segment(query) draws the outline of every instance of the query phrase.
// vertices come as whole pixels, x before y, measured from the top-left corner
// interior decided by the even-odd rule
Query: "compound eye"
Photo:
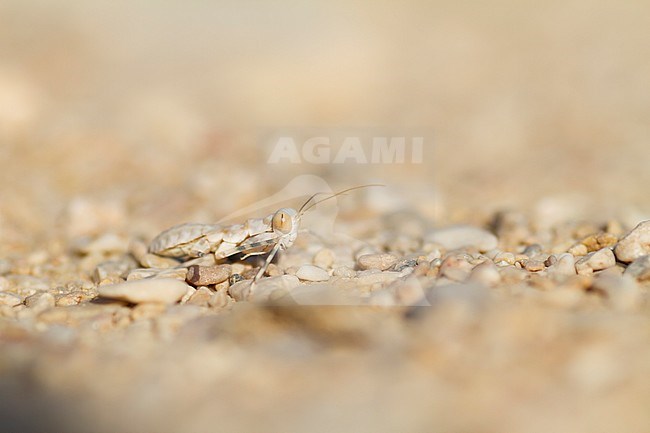
[[[293,223],[290,215],[284,211],[279,211],[274,214],[272,222],[272,228],[281,232],[285,234],[291,232],[293,227]]]

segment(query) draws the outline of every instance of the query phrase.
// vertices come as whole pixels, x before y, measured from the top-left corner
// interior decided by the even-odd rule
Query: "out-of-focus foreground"
[[[585,0],[534,2],[278,2],[57,2],[8,0],[0,8],[0,431],[261,431],[398,431],[641,432],[650,430],[650,388],[649,227],[636,225],[650,217],[650,130],[650,29],[650,5],[642,1],[593,3]],[[250,260],[227,267],[228,281],[190,286],[180,302],[111,302],[100,288],[150,276],[177,263],[144,252],[144,245],[169,225],[187,221],[212,222],[306,179],[316,179],[335,190],[379,181],[387,187],[355,191],[338,202],[337,230],[350,238],[302,235],[291,249],[280,256],[258,288],[267,298],[249,303],[240,289],[259,263]],[[348,130],[426,136],[422,163],[268,163],[275,146],[264,138],[294,130],[341,136]],[[316,216],[304,224],[316,232],[327,218]],[[304,190],[289,203],[296,207],[310,191]]]

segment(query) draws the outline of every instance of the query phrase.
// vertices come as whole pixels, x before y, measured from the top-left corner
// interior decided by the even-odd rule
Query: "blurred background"
[[[337,188],[375,181],[389,184],[393,195],[438,219],[471,218],[476,212],[515,207],[546,213],[578,206],[581,212],[629,213],[631,221],[648,214],[650,87],[649,3],[640,1],[470,2],[428,1],[278,2],[268,4],[250,1],[66,2],[4,0],[0,6],[0,231],[3,241],[17,241],[45,229],[92,198],[106,216],[106,225],[133,224],[145,219],[159,227],[191,218],[211,219],[275,192],[298,174],[316,174]],[[355,165],[266,164],[271,150],[263,131],[313,127],[339,132],[340,128],[387,128],[407,134],[419,128],[432,132],[425,141],[424,164]]]

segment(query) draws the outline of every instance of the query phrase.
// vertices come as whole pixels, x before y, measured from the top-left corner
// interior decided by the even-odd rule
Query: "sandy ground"
[[[650,338],[648,233],[634,227],[650,218],[649,171],[650,61],[649,6],[643,2],[468,2],[282,2],[271,5],[231,1],[188,4],[9,1],[0,7],[0,431],[159,432],[254,431],[645,432],[650,430]],[[317,207],[300,222],[308,230],[280,254],[250,298],[246,289],[260,262],[226,259],[228,278],[220,283],[189,284],[183,271],[163,270],[179,263],[143,251],[157,234],[176,223],[192,222],[229,224],[267,215],[282,206],[299,207],[314,191],[335,191],[372,182],[386,185],[355,191]],[[406,137],[406,162],[372,163],[372,137]],[[145,280],[147,301],[118,301],[106,295],[106,286],[133,293],[133,280],[156,274]],[[303,145],[311,137],[329,137],[331,155],[315,163]],[[299,158],[274,158],[280,137],[293,137]],[[188,289],[182,299],[160,300],[162,283]],[[347,137],[360,138],[353,157],[335,161]],[[412,161],[412,137],[423,137],[422,157]]]

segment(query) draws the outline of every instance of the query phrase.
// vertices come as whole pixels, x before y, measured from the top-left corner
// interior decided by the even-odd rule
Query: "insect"
[[[164,231],[154,238],[150,244],[149,251],[158,255],[177,258],[191,259],[180,266],[187,266],[193,263],[195,259],[212,253],[217,261],[238,254],[243,254],[242,260],[252,256],[268,254],[266,260],[253,279],[253,284],[263,276],[274,257],[281,250],[285,250],[293,245],[298,235],[301,219],[304,214],[315,206],[325,201],[357,189],[373,186],[384,186],[375,184],[354,187],[332,194],[320,200],[315,198],[328,193],[315,193],[297,210],[290,208],[282,208],[263,218],[248,219],[244,224],[225,225],[215,224],[187,223],[174,226]]]

